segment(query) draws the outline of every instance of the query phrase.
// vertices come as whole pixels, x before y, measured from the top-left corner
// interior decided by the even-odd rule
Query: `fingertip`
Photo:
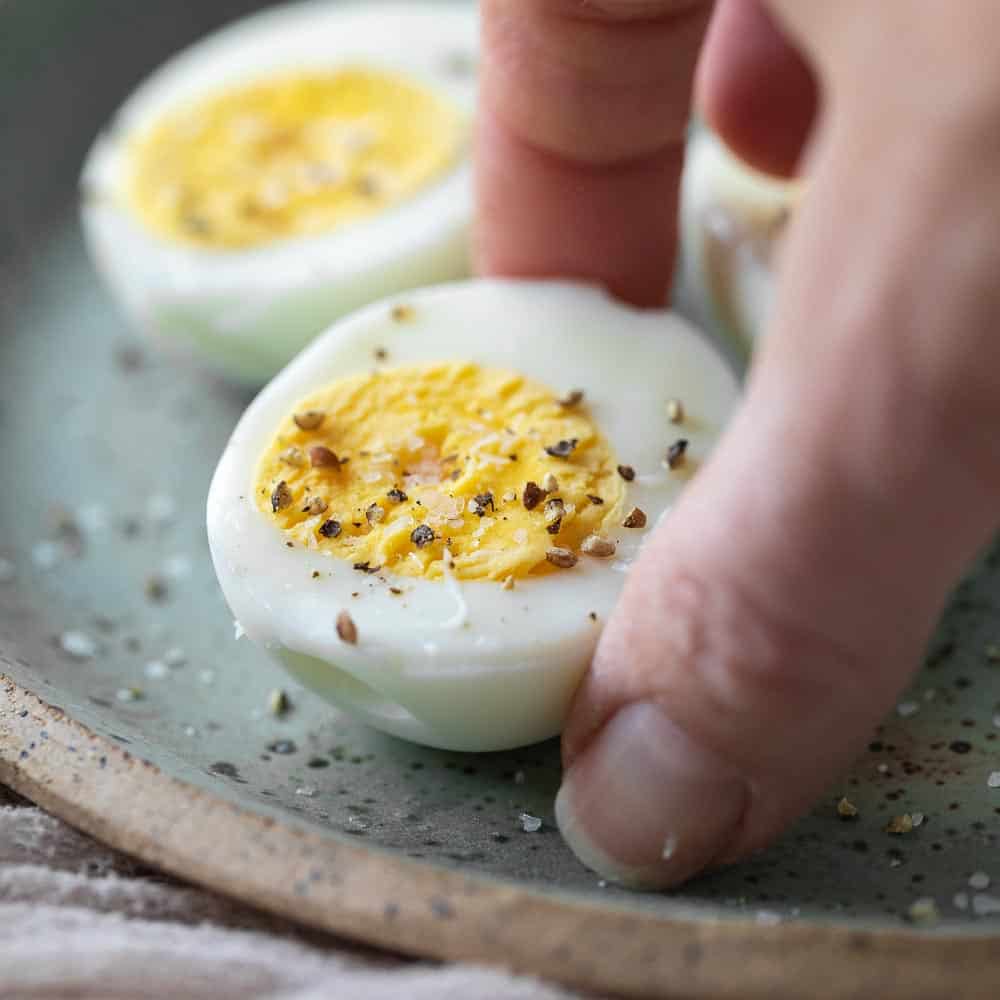
[[[720,0],[708,31],[696,75],[696,105],[704,118],[734,152],[760,171],[780,176],[793,176],[797,168],[817,114],[819,98],[816,77],[802,55],[781,31],[759,0]]]

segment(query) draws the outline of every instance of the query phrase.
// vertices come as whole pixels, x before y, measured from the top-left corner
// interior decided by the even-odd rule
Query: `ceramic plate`
[[[745,997],[994,995],[987,960],[1000,955],[999,789],[1000,559],[989,553],[958,588],[922,671],[854,768],[779,844],[751,861],[664,895],[630,893],[605,884],[576,861],[556,833],[551,809],[560,774],[555,742],[510,753],[467,756],[418,748],[371,732],[292,684],[247,641],[238,641],[212,572],[203,527],[204,496],[217,456],[248,398],[158,354],[123,324],[84,256],[76,220],[75,176],[88,143],[129,88],[173,49],[252,6],[235,0],[198,4],[8,0],[0,8],[0,427],[4,480],[0,499],[0,779],[91,833],[173,872],[305,923],[413,954],[500,962],[574,984],[630,994]],[[835,808],[842,794],[858,806],[859,817],[844,821]],[[286,691],[291,710],[275,716],[269,701],[276,690]],[[892,835],[885,826],[906,813],[913,829]]]

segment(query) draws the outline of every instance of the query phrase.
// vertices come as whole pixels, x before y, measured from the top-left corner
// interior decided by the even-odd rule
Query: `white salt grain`
[[[168,675],[169,669],[166,663],[161,660],[152,660],[147,663],[144,668],[144,673],[146,677],[153,679],[162,679]]]
[[[170,668],[175,668],[183,666],[187,661],[187,656],[183,649],[175,646],[166,650],[162,657],[163,662]]]
[[[542,819],[525,812],[522,812],[519,818],[522,830],[527,833],[533,833],[541,830],[543,823]]]
[[[318,790],[313,786],[305,785],[296,788],[295,793],[296,795],[310,798],[316,796]]]
[[[50,540],[44,540],[35,544],[32,550],[32,560],[39,569],[48,571],[56,567],[62,559],[63,553],[61,546]]]
[[[94,656],[97,650],[96,642],[90,636],[83,632],[75,630],[68,630],[60,636],[60,646],[66,654],[76,659],[88,659]]]
[[[976,871],[969,877],[968,884],[972,889],[979,891],[984,890],[990,887],[991,881],[990,877],[986,872],[980,871]]]
[[[896,712],[900,717],[905,718],[911,717],[919,711],[920,707],[919,703],[915,701],[910,700],[899,703],[896,708]]]
[[[987,778],[987,786],[992,789],[1000,788],[1000,771],[992,771]]]

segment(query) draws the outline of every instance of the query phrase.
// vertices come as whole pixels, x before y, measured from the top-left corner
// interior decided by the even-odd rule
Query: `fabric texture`
[[[68,998],[115,1000],[155,1000],[184,997],[211,1000],[318,1000],[411,998],[415,1000],[571,1000],[571,994],[531,978],[469,965],[444,966],[409,961],[308,932],[205,891],[181,885],[99,844],[0,787],[0,999],[53,1000]]]

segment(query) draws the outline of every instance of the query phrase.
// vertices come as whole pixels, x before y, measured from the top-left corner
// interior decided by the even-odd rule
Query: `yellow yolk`
[[[360,69],[347,69],[333,74],[288,76],[261,81],[214,96],[161,119],[135,146],[129,195],[132,207],[149,228],[164,237],[214,249],[250,247],[283,238],[317,234],[374,214],[418,192],[456,162],[464,141],[465,125],[461,111],[432,92],[401,77]]]
[[[624,490],[613,453],[588,414],[585,401],[559,400],[552,390],[515,372],[455,362],[383,369],[344,378],[298,402],[259,461],[256,476],[256,506],[282,530],[292,545],[318,549],[354,563],[356,568],[431,578],[441,578],[446,551],[451,553],[455,578],[503,580],[554,571],[545,554],[555,546],[577,552],[584,538],[613,528],[620,519]],[[529,481],[546,494],[538,498],[530,510],[524,500]]]

